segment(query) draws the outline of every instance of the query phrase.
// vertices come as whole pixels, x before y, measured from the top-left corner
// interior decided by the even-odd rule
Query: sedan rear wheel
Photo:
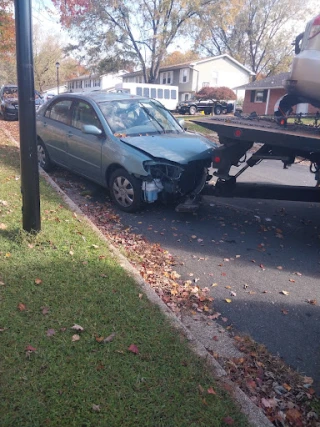
[[[52,169],[53,165],[51,161],[47,150],[45,146],[42,141],[38,140],[37,143],[37,153],[38,163],[41,168],[47,172],[48,172]]]
[[[142,199],[141,181],[129,174],[126,170],[122,169],[118,169],[112,173],[110,178],[109,187],[112,199],[118,207],[122,210],[126,212],[135,212],[140,208]]]

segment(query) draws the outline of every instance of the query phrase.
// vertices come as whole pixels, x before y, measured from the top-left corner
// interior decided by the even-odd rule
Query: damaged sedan
[[[183,130],[183,122],[179,123],[159,102],[152,99],[125,94],[94,92],[86,94],[60,94],[42,106],[37,115],[37,148],[39,165],[47,172],[56,164],[83,176],[109,189],[113,201],[122,211],[133,212],[141,208],[143,204],[152,203],[158,200],[179,202],[186,199],[192,202],[196,198],[210,178],[208,171],[212,161],[212,154],[216,144],[200,135]]]

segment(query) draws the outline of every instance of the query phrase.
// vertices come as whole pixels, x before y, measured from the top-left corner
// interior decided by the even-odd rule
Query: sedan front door
[[[95,181],[101,183],[103,180],[101,168],[101,160],[102,146],[106,138],[101,123],[96,114],[92,106],[88,103],[84,101],[75,101],[72,107],[71,120],[71,125],[67,134],[69,165],[70,169]],[[102,135],[98,135],[87,134],[83,132],[83,125],[91,125],[95,126],[102,131]]]

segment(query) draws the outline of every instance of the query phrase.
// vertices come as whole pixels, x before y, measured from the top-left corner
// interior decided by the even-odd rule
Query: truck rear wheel
[[[191,115],[195,115],[197,111],[197,108],[195,106],[191,106],[189,109],[189,114]]]

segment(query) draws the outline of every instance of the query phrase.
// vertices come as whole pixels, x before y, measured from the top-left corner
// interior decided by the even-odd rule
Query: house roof
[[[273,76],[270,76],[264,79],[255,81],[241,86],[235,87],[234,90],[240,90],[238,89],[244,90],[267,89],[275,89],[284,88],[283,81],[289,78],[290,73],[288,72],[284,72]]]
[[[249,74],[253,76],[256,73],[254,73],[249,69],[237,61],[227,54],[223,54],[218,56],[210,57],[194,61],[190,61],[173,65],[160,67],[160,72],[167,71],[184,68],[193,68],[199,64],[201,64],[207,62],[213,61],[224,58],[232,62],[238,66],[239,67],[243,69]],[[125,77],[132,77],[141,75],[142,71],[143,70],[141,70],[133,72],[125,74]]]

